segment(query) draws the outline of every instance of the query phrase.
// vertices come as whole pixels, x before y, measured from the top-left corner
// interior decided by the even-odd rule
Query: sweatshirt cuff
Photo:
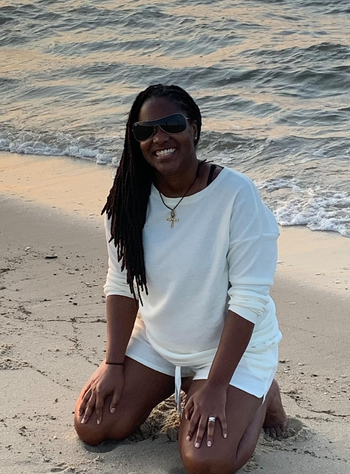
[[[233,304],[229,306],[229,310],[234,313],[251,322],[255,325],[256,324],[258,319],[258,315],[253,311],[247,308],[242,308],[241,306],[237,306]]]

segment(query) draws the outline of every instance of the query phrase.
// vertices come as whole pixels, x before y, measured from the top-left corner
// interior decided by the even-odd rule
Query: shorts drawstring
[[[182,414],[181,399],[181,387],[182,383],[181,376],[181,367],[176,365],[175,370],[175,399],[177,406],[178,413],[181,415]]]

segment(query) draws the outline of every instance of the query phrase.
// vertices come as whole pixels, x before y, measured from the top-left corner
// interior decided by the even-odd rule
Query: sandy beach
[[[105,340],[105,300],[102,290],[107,268],[107,257],[101,210],[112,182],[113,173],[110,168],[79,160],[0,153],[0,318],[1,330],[0,353],[1,397],[0,422],[0,474],[33,474],[58,472],[117,474],[185,474],[177,451],[176,438],[177,419],[170,400],[153,413],[150,418],[135,436],[121,443],[109,443],[93,448],[85,445],[78,440],[73,427],[73,412],[76,399],[84,383],[104,356]],[[290,418],[288,437],[280,441],[268,439],[262,434],[254,456],[242,470],[270,474],[348,473],[350,469],[350,375],[349,370],[350,308],[350,240],[335,234],[295,228],[281,228],[278,269],[272,293],[276,303],[283,339],[280,348],[278,379],[287,413]]]

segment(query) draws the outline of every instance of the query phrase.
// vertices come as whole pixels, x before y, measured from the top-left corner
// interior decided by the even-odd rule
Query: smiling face
[[[146,161],[162,176],[173,175],[180,175],[185,172],[189,167],[192,168],[194,163],[197,163],[194,141],[197,134],[197,127],[196,122],[187,121],[187,127],[185,131],[174,134],[170,134],[157,127],[156,132],[150,139],[140,142],[140,147]],[[158,98],[152,97],[144,102],[140,110],[138,121],[153,121],[172,114],[181,113],[186,116],[186,112],[178,105],[174,102],[166,98],[162,97]]]

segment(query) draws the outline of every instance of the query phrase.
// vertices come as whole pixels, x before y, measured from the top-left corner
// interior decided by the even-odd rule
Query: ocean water
[[[273,211],[281,225],[304,225],[313,230],[337,232],[350,238],[350,0],[257,0],[253,1],[215,0],[135,0],[131,1],[79,0],[0,0],[0,151],[28,154],[69,156],[78,159],[94,160],[98,165],[117,166],[121,154],[127,114],[137,93],[152,83],[178,84],[190,92],[200,106],[203,116],[203,133],[198,152],[200,158],[214,161],[244,172],[255,181],[264,200]]]

